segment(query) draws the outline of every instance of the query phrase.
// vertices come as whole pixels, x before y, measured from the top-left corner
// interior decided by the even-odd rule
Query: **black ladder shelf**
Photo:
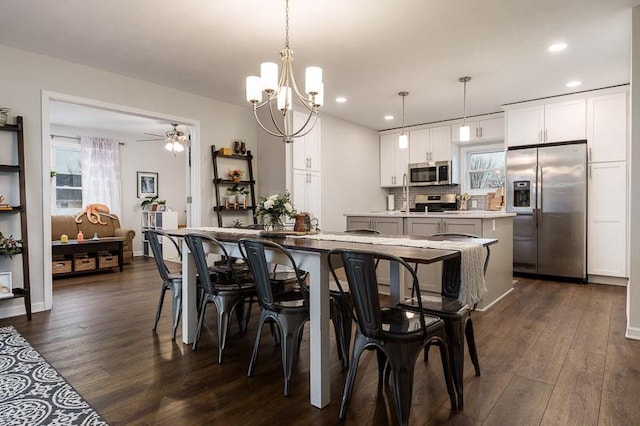
[[[255,183],[252,166],[253,156],[250,150],[246,152],[246,155],[239,155],[233,154],[229,155],[223,154],[213,145],[211,147],[214,176],[213,182],[215,189],[216,204],[212,209],[217,213],[218,225],[220,227],[224,226],[222,221],[224,212],[229,212],[250,211],[252,215],[253,224],[257,224],[256,211]],[[241,180],[235,183],[232,179],[221,178],[219,173],[218,162],[219,158],[224,158],[236,160],[245,161],[247,166],[247,180]],[[246,207],[235,206],[233,207],[226,207],[224,200],[221,196],[221,191],[226,193],[226,189],[236,184],[248,187],[247,203]]]
[[[17,144],[17,154],[18,160],[17,164],[0,164],[0,173],[18,173],[19,197],[19,205],[4,209],[0,209],[0,214],[3,216],[17,214],[19,213],[21,234],[19,238],[23,241],[21,252],[15,255],[22,257],[22,271],[23,279],[22,288],[12,288],[13,297],[0,299],[0,301],[20,298],[24,299],[26,313],[28,320],[31,320],[32,314],[31,308],[30,285],[28,244],[28,235],[25,186],[25,161],[24,146],[23,123],[23,117],[17,115],[16,120],[16,124],[7,124],[0,128],[0,131],[11,132],[15,133],[15,141]]]

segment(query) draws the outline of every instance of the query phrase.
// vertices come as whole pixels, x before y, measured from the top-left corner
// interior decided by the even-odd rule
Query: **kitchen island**
[[[491,255],[486,276],[487,293],[477,307],[480,312],[487,309],[511,291],[513,287],[513,218],[515,214],[498,211],[466,210],[464,211],[432,212],[426,213],[393,211],[389,212],[363,213],[346,213],[346,230],[367,228],[376,230],[386,235],[403,235],[426,236],[438,233],[463,233],[476,235],[485,238],[497,238],[499,242],[491,247]],[[421,290],[431,292],[440,293],[442,272],[440,264],[422,266],[418,268]]]

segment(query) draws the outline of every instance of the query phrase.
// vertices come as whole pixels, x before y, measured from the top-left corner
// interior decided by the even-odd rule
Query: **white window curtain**
[[[111,138],[81,136],[82,175],[82,196],[84,206],[95,203],[103,204],[109,207],[110,212],[121,217],[122,207],[120,169],[119,142]]]

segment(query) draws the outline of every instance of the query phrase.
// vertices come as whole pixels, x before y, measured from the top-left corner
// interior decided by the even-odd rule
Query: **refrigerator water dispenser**
[[[513,207],[531,207],[531,195],[530,181],[513,181]]]

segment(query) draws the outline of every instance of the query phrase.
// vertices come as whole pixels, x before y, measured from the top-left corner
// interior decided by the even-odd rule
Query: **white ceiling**
[[[298,80],[303,87],[303,68],[313,64],[324,69],[325,101],[324,112],[377,130],[401,126],[401,89],[411,92],[406,100],[406,125],[462,117],[462,85],[457,78],[469,74],[467,116],[498,111],[502,104],[621,84],[630,82],[631,7],[640,4],[637,0],[290,0],[290,44],[296,53],[294,65]],[[92,66],[240,105],[250,106],[244,99],[244,77],[258,73],[261,61],[279,61],[279,52],[284,45],[284,0],[111,0],[107,1],[61,0],[56,1],[22,0],[0,2],[0,43]],[[563,53],[549,54],[545,48],[558,40],[570,45]],[[575,78],[584,82],[578,89],[566,89],[565,83]],[[340,95],[349,100],[341,105],[333,100]],[[395,121],[384,121],[385,114],[395,115]]]

